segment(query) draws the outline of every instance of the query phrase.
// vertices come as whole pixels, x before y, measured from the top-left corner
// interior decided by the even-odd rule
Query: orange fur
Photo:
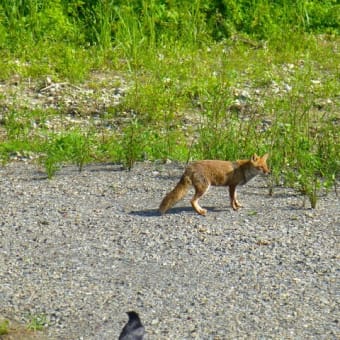
[[[194,162],[188,166],[175,188],[165,196],[160,205],[159,210],[163,214],[173,206],[186,195],[191,184],[195,188],[195,193],[191,201],[191,205],[196,212],[201,215],[206,215],[206,210],[200,207],[198,203],[199,199],[206,193],[210,186],[229,186],[229,190],[231,207],[235,210],[239,209],[242,205],[237,201],[236,186],[245,184],[251,179],[260,173],[267,174],[270,172],[266,162],[269,154],[260,157],[255,154],[248,160],[238,160],[234,162],[230,161],[212,160],[204,160]]]

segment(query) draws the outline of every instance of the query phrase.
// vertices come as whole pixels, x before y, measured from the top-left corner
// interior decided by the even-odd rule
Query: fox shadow
[[[182,213],[187,213],[196,216],[200,216],[194,210],[191,206],[181,206],[177,207],[174,207],[169,210],[164,214],[161,214],[158,209],[147,209],[131,211],[129,214],[134,216],[153,217],[159,217],[167,215],[178,215]],[[208,210],[208,212],[220,212],[224,210],[225,209],[220,208],[204,206],[204,208]]]

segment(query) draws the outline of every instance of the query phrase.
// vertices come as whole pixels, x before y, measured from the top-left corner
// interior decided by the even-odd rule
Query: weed
[[[1,320],[0,323],[0,336],[3,335],[8,334],[9,332],[9,321],[5,319],[6,320]]]
[[[46,327],[47,323],[47,318],[45,314],[38,314],[34,315],[29,315],[29,320],[27,325],[27,329],[29,330],[36,331],[41,331]]]
[[[79,171],[82,171],[84,165],[88,163],[92,158],[93,138],[91,132],[83,132],[77,130],[58,135],[50,135],[49,140],[46,144],[44,151],[45,155],[43,156],[41,161],[43,162],[48,178],[52,178],[61,165],[69,162],[77,165]]]

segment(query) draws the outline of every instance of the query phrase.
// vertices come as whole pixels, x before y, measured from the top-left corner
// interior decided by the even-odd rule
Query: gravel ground
[[[81,174],[73,167],[64,167],[53,180],[47,180],[35,164],[12,163],[0,168],[0,316],[24,321],[28,314],[45,314],[50,322],[46,331],[47,339],[116,339],[127,319],[125,312],[132,309],[139,312],[149,339],[339,339],[339,297],[336,292],[338,278],[338,262],[339,199],[334,192],[321,198],[317,210],[302,207],[303,198],[288,188],[275,188],[273,196],[269,196],[265,178],[258,177],[239,190],[239,198],[245,207],[238,212],[230,210],[226,188],[212,188],[200,203],[209,210],[206,217],[199,216],[191,208],[188,196],[167,214],[161,217],[156,210],[165,193],[175,185],[183,170],[183,165],[140,163],[129,173],[112,164],[87,166]]]

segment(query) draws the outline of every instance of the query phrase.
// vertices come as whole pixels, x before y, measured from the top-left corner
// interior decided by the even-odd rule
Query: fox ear
[[[254,153],[251,158],[251,161],[255,162],[256,160],[257,162],[258,157],[256,153]]]
[[[262,160],[265,161],[268,159],[269,155],[267,152],[264,156],[263,154]]]

